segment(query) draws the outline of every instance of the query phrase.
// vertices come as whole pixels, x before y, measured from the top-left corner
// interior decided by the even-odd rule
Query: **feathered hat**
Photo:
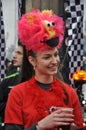
[[[64,35],[64,23],[62,18],[54,14],[55,13],[51,10],[44,10],[41,12],[38,10],[34,10],[29,13],[24,14],[18,22],[18,34],[19,38],[23,45],[24,44],[26,47],[27,51],[31,51],[29,50],[36,51],[42,51],[46,49],[48,49],[52,47],[55,47],[60,48],[61,46]]]

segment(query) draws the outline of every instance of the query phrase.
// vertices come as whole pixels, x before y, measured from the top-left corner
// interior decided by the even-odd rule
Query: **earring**
[[[33,66],[34,71],[35,70],[35,66]]]
[[[36,67],[36,66],[35,64],[33,67],[34,71]]]

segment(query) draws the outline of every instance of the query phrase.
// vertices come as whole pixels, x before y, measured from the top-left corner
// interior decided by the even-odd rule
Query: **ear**
[[[34,57],[30,56],[28,56],[28,61],[29,59],[30,64],[32,64],[33,68],[36,64],[36,59]]]

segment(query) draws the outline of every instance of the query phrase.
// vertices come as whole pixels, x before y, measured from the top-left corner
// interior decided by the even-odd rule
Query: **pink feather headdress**
[[[33,10],[32,12],[24,14],[21,18],[18,23],[18,34],[19,38],[23,45],[24,44],[29,52],[30,50],[35,51],[40,51],[38,50],[42,51],[49,48],[54,47],[60,48],[62,44],[62,42],[64,35],[64,23],[62,18],[54,14],[52,10],[45,10],[41,12],[38,10]]]

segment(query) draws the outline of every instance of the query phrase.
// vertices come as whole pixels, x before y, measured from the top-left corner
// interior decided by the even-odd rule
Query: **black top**
[[[6,105],[7,99],[8,99],[8,95],[12,87],[13,87],[17,84],[19,83],[19,73],[17,72],[15,73],[10,75],[5,78],[0,84],[0,116],[2,119],[2,123],[4,120],[4,113]]]

